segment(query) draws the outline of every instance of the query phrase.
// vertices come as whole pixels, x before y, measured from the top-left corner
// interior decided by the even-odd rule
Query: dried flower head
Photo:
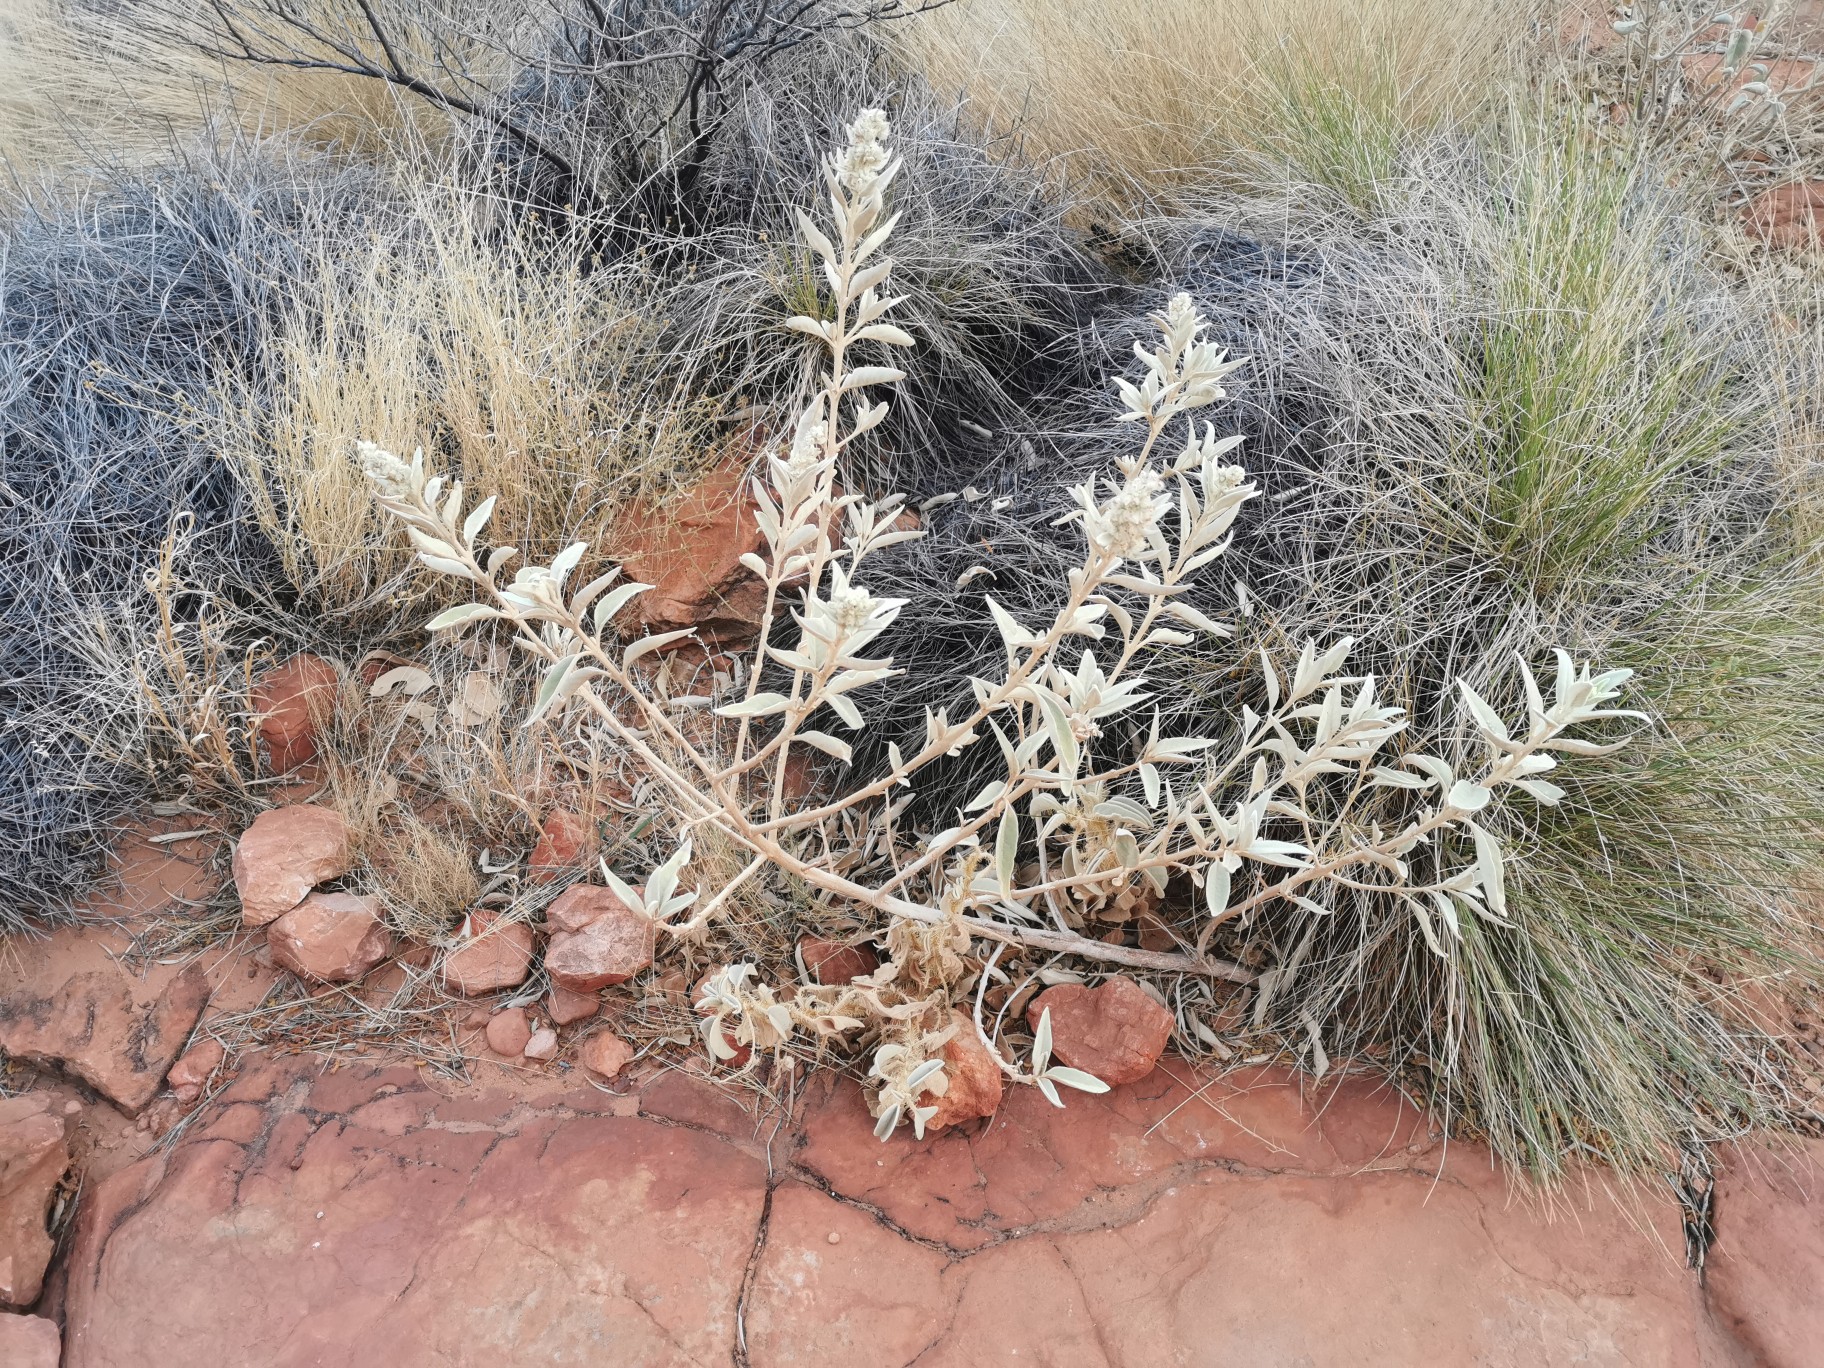
[[[371,480],[383,497],[398,498],[407,496],[413,489],[413,468],[394,453],[370,441],[358,440],[355,446],[357,458],[365,476]]]

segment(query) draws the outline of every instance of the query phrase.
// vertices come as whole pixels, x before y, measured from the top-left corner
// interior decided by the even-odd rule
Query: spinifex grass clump
[[[434,631],[500,622],[545,671],[527,726],[551,725],[561,744],[633,755],[669,796],[680,841],[638,891],[604,863],[611,888],[675,938],[700,938],[748,881],[786,879],[870,917],[890,956],[879,972],[843,987],[800,984],[781,994],[739,963],[710,976],[699,993],[712,1052],[729,1054],[728,1037],[785,1061],[794,1036],[873,1051],[874,1106],[884,1137],[904,1118],[920,1131],[946,1085],[938,1051],[951,1030],[951,1005],[1010,945],[1153,971],[1247,981],[1248,972],[1204,953],[1214,928],[1273,904],[1331,916],[1319,891],[1330,885],[1402,906],[1434,944],[1506,915],[1504,852],[1479,814],[1510,797],[1554,805],[1564,792],[1545,778],[1560,753],[1597,754],[1621,743],[1581,734],[1607,718],[1627,671],[1592,676],[1561,653],[1549,703],[1523,660],[1524,717],[1512,725],[1465,685],[1462,711],[1483,752],[1465,771],[1405,744],[1405,714],[1380,702],[1373,676],[1342,674],[1351,642],[1306,643],[1287,676],[1262,652],[1265,710],[1244,709],[1230,742],[1169,732],[1141,670],[1149,660],[1223,640],[1225,627],[1183,601],[1185,592],[1224,551],[1235,516],[1256,489],[1227,458],[1240,443],[1199,430],[1191,414],[1221,399],[1230,362],[1201,336],[1205,325],[1183,295],[1157,316],[1158,345],[1137,349],[1145,375],[1117,382],[1127,421],[1144,425],[1145,445],[1115,462],[1115,477],[1079,484],[1057,524],[1075,526],[1083,548],[1050,622],[1027,625],[989,599],[987,622],[1005,648],[1002,666],[972,683],[972,705],[928,710],[922,746],[892,754],[887,774],[829,801],[788,802],[788,764],[806,749],[846,762],[871,696],[899,672],[864,652],[909,605],[865,587],[872,553],[920,533],[896,524],[897,500],[874,501],[838,488],[844,450],[888,414],[867,392],[903,378],[865,352],[916,343],[893,321],[884,248],[897,222],[884,201],[896,173],[884,115],[866,111],[826,169],[835,236],[800,220],[827,287],[823,313],[790,321],[825,347],[829,362],[785,452],[770,455],[751,492],[769,553],[746,558],[765,587],[765,630],[750,659],[710,696],[670,700],[649,681],[652,661],[693,633],[679,630],[616,645],[609,627],[645,586],[608,573],[573,591],[567,583],[587,544],[500,578],[515,549],[480,546],[495,500],[464,513],[464,488],[368,444],[363,464],[426,566],[476,584],[487,598],[437,615]],[[1201,890],[1205,931],[1194,950],[1175,954],[1107,944],[1073,932],[1065,905],[1096,902],[1142,880],[1162,894],[1175,881]],[[994,745],[1003,771],[956,811],[954,826],[924,835],[897,820],[926,767],[965,748]],[[1052,1064],[1044,1024],[1026,1067],[996,1055],[1015,1081],[1098,1089],[1095,1079]],[[691,885],[693,848],[711,843],[745,852],[737,874]],[[1129,760],[1103,763],[1094,744],[1105,728],[1132,725],[1146,738]],[[1406,799],[1399,822],[1364,823],[1358,815],[1365,795]],[[686,725],[679,706],[707,708],[717,725]]]
[[[165,166],[137,171],[104,164],[55,185],[16,184],[0,195],[0,547],[9,569],[0,579],[0,880],[8,889],[0,929],[13,929],[15,915],[54,909],[93,872],[118,820],[138,802],[156,772],[155,709],[136,676],[220,653],[203,621],[216,615],[223,585],[266,598],[274,580],[275,548],[245,517],[245,492],[195,426],[230,373],[256,411],[269,391],[260,342],[300,268],[300,242],[313,235],[351,232],[384,194],[373,176],[276,142],[257,149],[206,143]],[[163,621],[148,605],[175,584],[168,549],[181,542],[190,589],[165,598]],[[222,729],[212,727],[207,747],[223,744]],[[273,631],[269,607],[258,631]]]
[[[1205,0],[1191,5],[1159,0],[980,0],[940,11],[907,32],[906,45],[942,88],[967,87],[978,113],[1065,160],[1099,194],[1129,205],[1197,202],[1212,176],[1244,186],[1262,166],[1279,166],[1355,208],[1368,209],[1399,172],[1403,144],[1413,135],[1464,119],[1521,67],[1535,6],[1500,0],[1471,7],[1442,0]]]
[[[1815,1105],[1794,1052],[1753,1008],[1758,993],[1809,994],[1819,980],[1812,887],[1820,860],[1817,794],[1824,631],[1818,554],[1815,336],[1790,275],[1762,297],[1721,276],[1661,159],[1587,138],[1560,110],[1523,100],[1479,147],[1444,141],[1414,148],[1415,176],[1368,222],[1302,203],[1291,213],[1211,199],[1208,219],[1180,230],[1192,241],[1241,227],[1284,247],[1299,267],[1259,279],[1180,277],[1253,362],[1238,401],[1263,393],[1302,422],[1301,440],[1262,481],[1273,519],[1243,524],[1251,614],[1235,622],[1248,646],[1352,635],[1356,668],[1373,671],[1431,748],[1463,767],[1454,727],[1462,678],[1505,714],[1525,706],[1514,657],[1536,660],[1555,646],[1640,672],[1630,703],[1651,718],[1624,751],[1580,763],[1574,793],[1554,808],[1515,803],[1486,817],[1511,855],[1510,928],[1478,921],[1439,958],[1406,915],[1378,900],[1340,900],[1323,920],[1279,904],[1214,948],[1270,970],[1248,1016],[1259,1031],[1308,1038],[1312,1060],[1373,1052],[1456,1128],[1485,1138],[1508,1161],[1547,1177],[1588,1156],[1639,1176],[1660,1171],[1675,1148],[1804,1117]],[[1192,714],[1219,715],[1254,693],[1231,653],[1168,660],[1152,672],[1163,693]],[[1400,811],[1360,813],[1391,824]]]

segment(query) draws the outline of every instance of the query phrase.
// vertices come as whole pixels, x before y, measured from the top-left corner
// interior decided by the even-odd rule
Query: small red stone
[[[522,983],[530,970],[533,945],[532,929],[526,923],[505,921],[497,912],[479,911],[471,917],[471,936],[464,944],[446,953],[443,963],[444,978],[452,990],[467,996],[475,996]]]
[[[1173,1016],[1132,979],[1116,975],[1093,989],[1077,984],[1058,985],[1037,996],[1027,1007],[1027,1021],[1036,1031],[1046,1010],[1050,1010],[1054,1058],[1071,1067],[1080,1069],[1113,1086],[1139,1081],[1151,1072],[1169,1040],[1175,1024]]]
[[[251,689],[250,706],[259,720],[255,726],[275,772],[282,773],[316,757],[319,751],[319,732],[333,714],[339,679],[334,665],[316,655],[302,653],[265,672]]]
[[[181,1102],[188,1104],[198,1099],[209,1080],[225,1058],[224,1048],[218,1040],[205,1036],[190,1047],[172,1066],[166,1078],[167,1085]]]
[[[544,820],[540,839],[528,858],[528,879],[535,884],[551,883],[566,874],[579,872],[586,867],[596,834],[592,826],[582,818],[564,809],[555,809]]]
[[[627,1042],[606,1030],[591,1035],[582,1043],[577,1056],[578,1061],[585,1070],[605,1081],[613,1080],[631,1063],[635,1052]]]
[[[241,902],[245,926],[266,925],[298,905],[315,886],[347,873],[353,862],[350,832],[340,815],[332,809],[310,804],[293,804],[269,809],[259,814],[238,841],[232,860],[233,877]]]
[[[304,978],[324,983],[357,981],[383,960],[392,950],[393,937],[379,917],[379,905],[375,898],[342,893],[313,892],[294,908],[268,925],[268,940],[275,964]]]
[[[609,914],[624,915],[630,910],[612,890],[599,885],[577,884],[567,889],[551,902],[545,913],[545,928],[548,933],[578,932]]]
[[[798,943],[799,952],[808,973],[818,984],[845,984],[856,978],[872,974],[879,966],[878,957],[866,946],[855,946],[805,935]]]
[[[546,999],[547,1014],[555,1025],[563,1026],[597,1015],[601,1006],[600,994],[576,992],[558,985],[553,985]]]
[[[1787,183],[1762,192],[1743,211],[1742,217],[1748,232],[1772,248],[1797,251],[1824,247],[1824,180]]]
[[[943,1048],[944,1074],[947,1086],[942,1097],[920,1096],[919,1106],[936,1106],[936,1113],[926,1124],[927,1130],[938,1129],[993,1115],[1001,1103],[1005,1084],[1003,1071],[999,1063],[982,1042],[970,1016],[953,1010],[951,1019],[956,1032]]]
[[[547,911],[547,924],[576,929],[559,929],[550,936],[545,955],[545,966],[553,983],[574,992],[591,992],[626,980],[652,963],[656,929],[643,910],[630,908],[606,888],[577,884],[560,896]]]
[[[522,1008],[510,1007],[496,1013],[490,1018],[486,1030],[486,1037],[489,1048],[496,1054],[510,1058],[519,1058],[524,1052],[534,1036],[526,1013]]]

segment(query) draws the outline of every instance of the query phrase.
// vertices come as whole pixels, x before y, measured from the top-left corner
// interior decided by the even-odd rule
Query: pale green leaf
[[[1040,1024],[1036,1027],[1032,1061],[1033,1072],[1042,1075],[1047,1071],[1052,1049],[1053,1033],[1049,1006],[1042,1009]]]
[[[804,730],[795,734],[794,741],[801,742],[827,754],[845,763],[850,763],[852,759],[852,752],[849,744],[827,733],[816,730]]]
[[[444,610],[425,624],[425,630],[434,632],[464,625],[477,620],[501,616],[497,610],[482,604],[471,603],[457,606]]]
[[[1565,790],[1549,781],[1538,779],[1524,779],[1515,781],[1515,786],[1526,792],[1542,805],[1555,806],[1565,797]]]
[[[864,717],[854,702],[845,696],[826,692],[823,701],[834,711],[842,722],[851,730],[860,730],[864,725]]]
[[[641,638],[629,646],[623,656],[622,666],[624,670],[630,669],[633,664],[643,657],[672,643],[694,635],[696,628],[688,628]]]
[[[1226,912],[1231,894],[1232,879],[1228,870],[1219,862],[1212,862],[1205,872],[1204,890],[1206,905],[1213,918],[1220,919]]]
[[[548,669],[534,703],[524,723],[528,727],[537,722],[557,698],[559,688],[578,658],[573,654],[562,657]]]
[[[750,698],[716,708],[715,715],[727,718],[756,718],[774,715],[785,711],[790,705],[790,700],[784,695],[773,692],[758,692]]]
[[[1085,1071],[1062,1065],[1056,1065],[1046,1070],[1044,1077],[1054,1082],[1087,1093],[1094,1094],[1107,1093],[1111,1087],[1100,1079]]]
[[[1465,681],[1459,679],[1457,682],[1465,704],[1479,727],[1490,736],[1502,741],[1511,739],[1505,723],[1487,702]]]
[[[1474,841],[1484,897],[1489,911],[1497,919],[1506,918],[1506,906],[1503,857],[1499,842],[1493,835],[1474,823],[1466,823]]]
[[[998,827],[996,843],[996,871],[1002,895],[1009,898],[1012,894],[1016,860],[1020,839],[1020,825],[1016,809],[1010,804],[1003,811]]]
[[[1446,800],[1448,806],[1466,812],[1477,812],[1487,806],[1492,796],[1490,789],[1469,780],[1461,779],[1455,782],[1449,791]]]
[[[465,520],[462,531],[466,546],[472,547],[477,537],[487,524],[497,503],[497,496],[490,496],[474,509]]]
[[[636,596],[652,588],[650,584],[638,582],[629,582],[613,589],[595,605],[593,615],[594,624],[598,632],[605,630],[609,622]]]
[[[1007,785],[1005,781],[994,781],[989,783],[964,805],[963,812],[973,812],[987,808],[1005,792]]]

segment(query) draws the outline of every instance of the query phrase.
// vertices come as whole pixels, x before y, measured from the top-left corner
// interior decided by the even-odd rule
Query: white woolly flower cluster
[[[1136,559],[1145,555],[1152,546],[1154,531],[1158,521],[1171,507],[1171,499],[1164,494],[1164,481],[1156,471],[1146,468],[1135,472],[1103,506],[1084,512],[1085,529],[1092,544],[1100,550],[1121,558]]]
[[[847,145],[840,155],[837,174],[844,187],[857,196],[868,191],[889,163],[890,155],[885,144],[890,135],[890,123],[882,110],[866,109],[849,125]]]
[[[828,423],[823,419],[823,406],[820,400],[804,410],[799,419],[785,464],[785,473],[789,479],[801,479],[815,472],[826,460],[829,437]]]
[[[819,667],[830,661],[859,651],[895,621],[906,599],[876,597],[861,585],[850,580],[840,563],[830,566],[830,588],[823,597],[807,591],[801,616],[804,631],[797,649]]]
[[[361,440],[356,442],[356,455],[363,472],[382,496],[398,498],[409,493],[413,490],[413,468],[392,452],[370,441]]]
[[[563,610],[562,581],[549,566],[529,565],[518,569],[511,584],[502,589],[502,597],[509,605],[529,613],[546,613]]]

